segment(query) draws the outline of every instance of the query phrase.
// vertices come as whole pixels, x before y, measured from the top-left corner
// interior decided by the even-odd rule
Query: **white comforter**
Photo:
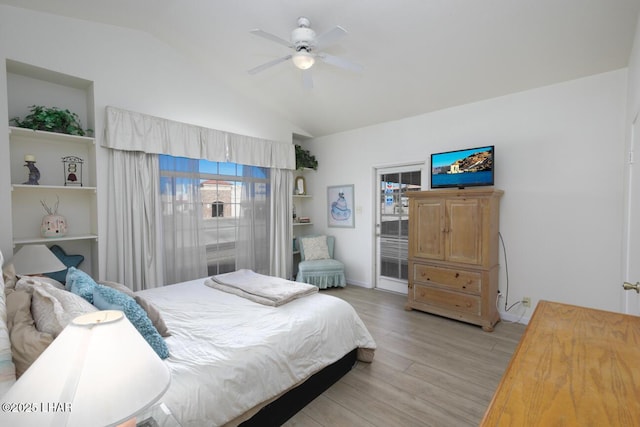
[[[294,386],[355,348],[375,349],[376,344],[352,306],[338,298],[317,293],[293,301],[279,307],[266,306],[204,285],[204,279],[138,292],[159,308],[172,336],[166,339],[171,355],[166,361],[172,373],[171,385],[162,399],[183,426],[216,426],[225,424],[252,408]]]

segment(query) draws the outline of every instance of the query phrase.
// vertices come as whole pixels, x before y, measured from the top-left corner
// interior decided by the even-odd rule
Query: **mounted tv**
[[[494,146],[480,147],[447,152],[435,153],[431,155],[431,188],[462,188],[474,186],[490,186],[494,184],[494,158],[495,150]]]

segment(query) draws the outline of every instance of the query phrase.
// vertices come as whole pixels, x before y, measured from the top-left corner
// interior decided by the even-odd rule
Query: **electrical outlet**
[[[522,300],[522,305],[525,307],[531,307],[531,301],[530,297],[523,297]]]

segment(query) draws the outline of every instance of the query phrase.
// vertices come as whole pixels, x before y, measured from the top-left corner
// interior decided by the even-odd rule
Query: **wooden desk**
[[[640,426],[640,317],[633,316],[544,301],[540,301],[488,408],[480,426]]]

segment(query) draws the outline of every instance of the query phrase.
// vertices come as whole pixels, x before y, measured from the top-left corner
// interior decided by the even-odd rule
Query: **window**
[[[239,222],[242,205],[243,190],[246,196],[253,198],[265,198],[268,191],[269,172],[267,168],[240,165],[232,163],[217,162],[179,158],[166,155],[160,155],[160,175],[163,204],[163,215],[177,216],[182,212],[201,212],[201,219],[198,223],[200,240],[206,247],[208,275],[220,274],[236,270],[236,254]]]
[[[218,201],[216,201],[211,204],[212,217],[223,217],[224,215],[224,202]]]

